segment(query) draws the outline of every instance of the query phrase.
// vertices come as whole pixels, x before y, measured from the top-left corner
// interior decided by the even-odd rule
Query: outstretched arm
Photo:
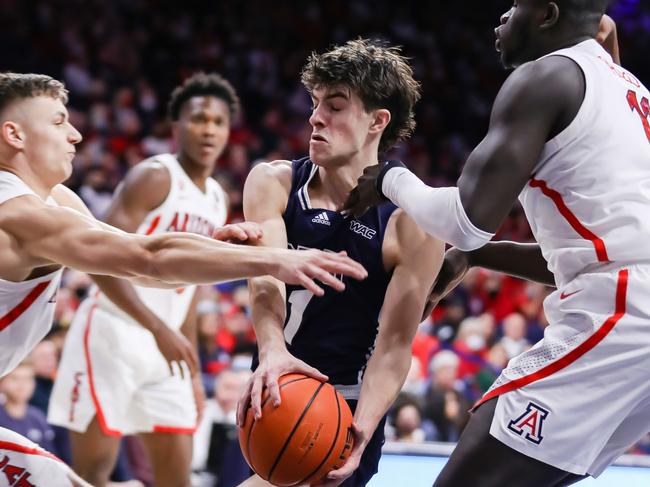
[[[216,241],[196,235],[176,233],[153,236],[141,236],[128,234],[117,229],[107,229],[106,225],[69,208],[48,206],[35,196],[23,196],[4,203],[0,225],[19,245],[17,252],[34,267],[56,263],[94,274],[103,274],[126,278],[148,277],[167,283],[193,283],[200,284],[270,274],[284,281],[302,285],[319,295],[324,291],[314,282],[314,278],[339,290],[344,287],[332,274],[341,273],[357,278],[365,278],[366,272],[360,265],[345,256],[316,251],[299,252],[282,249],[266,249],[245,247]]]

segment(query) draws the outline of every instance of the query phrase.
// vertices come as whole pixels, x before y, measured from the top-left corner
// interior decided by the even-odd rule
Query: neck
[[[19,158],[14,158],[6,162],[1,160],[0,164],[0,171],[10,172],[19,178],[33,191],[42,199],[46,200],[49,196],[54,186],[50,186],[43,181],[37,175],[28,164],[24,163]]]
[[[576,34],[575,30],[571,32],[565,32],[554,36],[548,40],[548,42],[543,45],[541,49],[541,53],[539,57],[541,57],[550,53],[573,46],[590,39],[594,39],[594,36],[586,33]]]
[[[214,169],[214,164],[209,166],[204,166],[197,164],[193,161],[187,155],[180,151],[178,155],[178,160],[181,166],[190,179],[197,187],[203,191],[206,191],[206,180],[212,173]]]
[[[323,206],[332,209],[338,209],[345,201],[350,191],[357,186],[357,180],[362,175],[365,168],[369,166],[378,164],[378,156],[376,148],[374,151],[362,152],[347,160],[343,164],[332,167],[319,167],[317,174],[314,179],[314,188],[317,194],[316,199],[320,201]]]
[[[23,418],[26,414],[28,403],[18,403],[12,402],[8,400],[4,405],[7,412],[12,418],[20,419]]]

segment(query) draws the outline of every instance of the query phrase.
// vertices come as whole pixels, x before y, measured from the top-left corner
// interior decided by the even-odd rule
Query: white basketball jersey
[[[54,315],[56,296],[61,279],[62,268],[52,273],[37,278],[19,282],[6,281],[0,278],[0,376],[7,374],[17,366],[20,362],[49,331],[52,325]],[[25,195],[36,195],[22,180],[12,173],[0,171],[0,205],[13,198]],[[55,204],[52,199],[48,197],[47,204]]]
[[[546,144],[529,182],[519,197],[536,238],[559,287],[567,283],[587,267],[609,262],[634,263],[650,260],[650,149],[649,92],[636,77],[613,62],[611,56],[594,40],[590,40],[550,54],[572,58],[583,70],[585,81],[585,96],[579,112],[569,126]]]
[[[226,196],[218,182],[212,178],[206,179],[206,193],[202,192],[187,175],[174,155],[163,154],[152,157],[144,162],[157,162],[165,166],[170,173],[171,183],[169,192],[163,203],[157,208],[148,213],[135,233],[146,235],[159,234],[169,232],[187,232],[199,234],[211,238],[215,230],[225,224],[227,217]],[[172,329],[179,329],[185,320],[196,286],[190,286],[173,290],[135,286],[140,299],[163,321]],[[133,321],[103,294],[99,293],[97,297],[98,305],[111,312]]]

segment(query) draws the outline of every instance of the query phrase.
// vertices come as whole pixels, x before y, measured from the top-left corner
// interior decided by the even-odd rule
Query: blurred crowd
[[[69,184],[100,219],[125,171],[148,156],[175,150],[166,116],[166,101],[172,89],[195,70],[217,71],[230,80],[242,99],[243,111],[233,125],[229,146],[220,160],[215,175],[230,195],[231,221],[241,220],[241,188],[251,165],[257,161],[300,157],[308,151],[310,100],[299,81],[299,71],[309,53],[358,36],[380,38],[402,46],[422,84],[423,98],[417,109],[417,130],[411,140],[396,147],[389,156],[404,160],[419,176],[432,185],[454,185],[467,156],[486,131],[492,101],[505,76],[494,50],[493,30],[509,2],[482,2],[479,10],[462,2],[329,0],[223,2],[130,0],[7,0],[0,2],[0,70],[43,72],[64,80],[70,92],[69,108],[72,122],[84,136]],[[490,385],[508,360],[541,339],[547,324],[541,304],[550,289],[483,270],[472,270],[461,284],[421,326],[414,343],[412,366],[404,389],[389,415],[389,439],[412,442],[457,440],[468,418],[468,408]],[[196,485],[229,485],[222,465],[245,469],[226,445],[234,443],[234,405],[246,380],[255,343],[245,282],[202,288],[199,306],[199,346],[204,386],[210,401],[195,440]],[[49,427],[43,419],[65,333],[80,300],[87,294],[90,282],[86,275],[68,271],[58,297],[55,330],[35,351],[30,361],[0,382],[4,402],[0,407],[0,425],[11,427],[69,461],[66,433]],[[637,0],[613,0],[610,12],[618,23],[622,62],[648,85],[650,78],[645,49],[650,41],[650,4]],[[126,440],[115,480],[141,479],[145,484],[152,478],[137,442]],[[533,239],[521,208],[515,207],[496,238],[526,241]],[[649,436],[630,451],[650,454]],[[211,424],[228,425],[217,430]]]

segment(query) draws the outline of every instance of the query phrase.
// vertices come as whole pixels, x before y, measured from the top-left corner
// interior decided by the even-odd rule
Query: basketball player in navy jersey
[[[302,73],[302,81],[313,99],[309,156],[295,161],[278,161],[257,165],[250,173],[244,188],[244,209],[247,220],[257,222],[263,227],[262,245],[300,249],[316,248],[336,252],[344,251],[365,265],[369,277],[361,284],[346,281],[346,291],[338,296],[329,292],[320,298],[299,286],[284,286],[279,280],[263,278],[251,280],[252,313],[259,347],[259,362],[238,407],[238,423],[242,424],[248,404],[259,419],[261,390],[268,386],[274,404],[280,404],[278,377],[289,372],[300,372],[331,383],[346,397],[354,413],[355,445],[347,464],[324,479],[325,485],[364,486],[376,472],[382,447],[385,414],[401,389],[411,362],[411,341],[417,329],[431,283],[437,274],[443,253],[443,242],[427,236],[407,215],[388,202],[358,219],[344,218],[337,210],[365,167],[378,162],[379,154],[410,134],[414,126],[413,107],[419,97],[419,86],[412,76],[412,70],[396,48],[356,39],[323,54],[311,54]],[[256,475],[243,485],[270,485]]]
[[[153,466],[156,485],[186,485],[189,479],[192,450],[192,434],[203,406],[203,390],[196,364],[196,291],[194,287],[164,290],[136,287],[128,281],[106,276],[92,276],[99,288],[80,308],[68,334],[48,413],[49,422],[70,429],[75,471],[95,485],[105,486],[116,461],[121,435],[139,433]],[[157,234],[173,231],[186,231],[218,239],[255,240],[262,234],[256,224],[224,225],[227,215],[226,194],[212,177],[218,158],[226,147],[230,131],[230,124],[239,109],[239,99],[230,83],[217,74],[199,73],[187,79],[173,93],[168,107],[179,154],[160,154],[138,164],[127,173],[104,219],[108,223],[125,231],[142,234]],[[178,369],[180,378],[158,367],[151,375],[145,372],[162,363],[152,339],[136,323],[150,331],[160,352],[170,365],[185,362],[193,376],[191,380],[183,377],[184,366]],[[155,364],[142,360],[135,365],[132,349],[126,349],[124,357],[115,350],[105,351],[104,342],[118,340],[127,341]],[[91,356],[94,365],[92,379],[87,371],[85,354]],[[91,325],[93,330],[86,348],[82,344],[85,329]],[[84,401],[90,394],[90,379],[94,382],[96,401]],[[193,388],[194,399],[186,397]]]

